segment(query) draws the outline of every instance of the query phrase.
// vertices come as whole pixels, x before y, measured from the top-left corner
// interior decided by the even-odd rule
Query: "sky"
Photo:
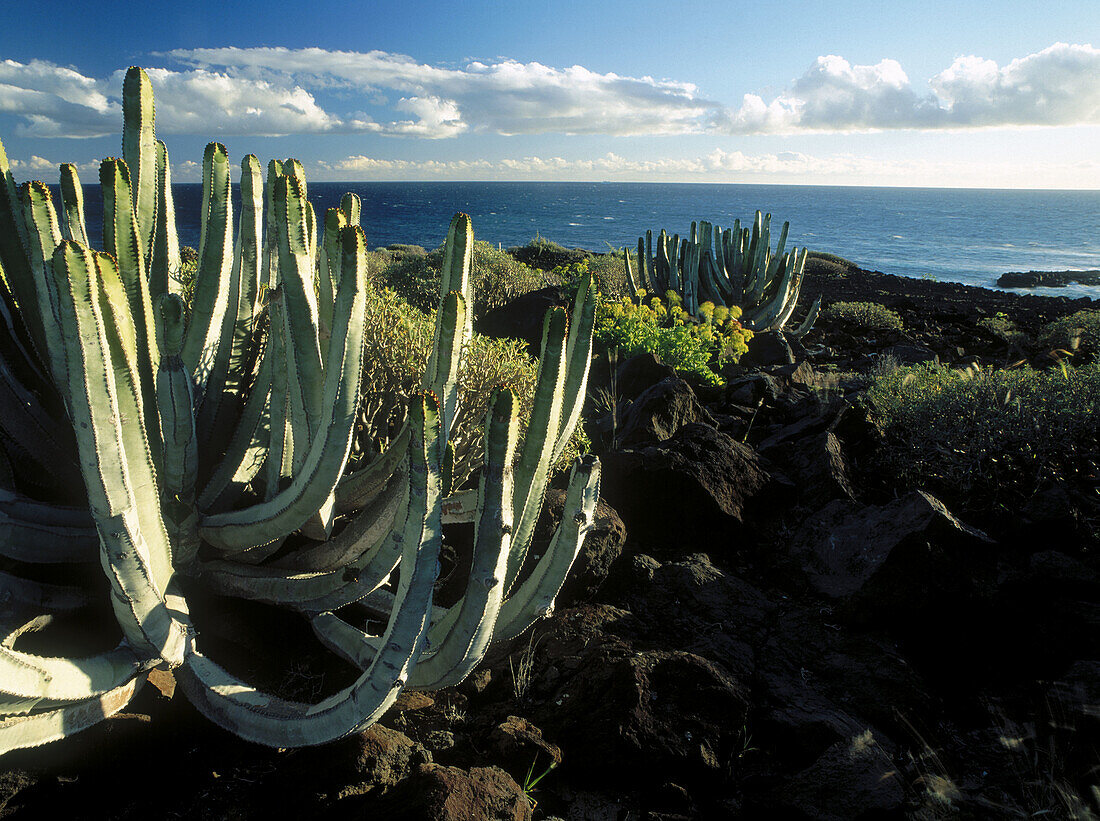
[[[130,64],[146,68],[156,95],[157,133],[168,145],[174,181],[197,181],[205,143],[223,141],[232,156],[298,157],[312,180],[595,180],[947,187],[1100,189],[1100,0],[949,2],[938,0],[658,3],[647,0],[491,0],[376,2],[93,3],[40,1],[0,7],[0,135],[16,178],[56,182],[58,163],[76,162],[85,182],[95,182],[99,159],[120,153],[122,77]]]

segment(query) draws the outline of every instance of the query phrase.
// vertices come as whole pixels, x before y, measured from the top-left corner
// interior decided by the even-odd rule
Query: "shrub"
[[[868,330],[903,331],[903,323],[901,317],[895,312],[878,303],[866,302],[836,302],[822,310],[822,318],[828,321],[839,321]]]
[[[983,318],[977,321],[977,325],[1009,344],[1022,345],[1027,341],[1027,335],[1018,329],[1015,323],[1004,312],[997,312],[994,316]]]
[[[591,256],[589,252],[582,249],[569,249],[557,243],[537,235],[525,245],[509,248],[508,253],[518,261],[531,267],[546,271],[550,271],[558,267],[580,262]]]
[[[807,256],[807,260],[804,271],[808,275],[843,278],[853,271],[858,270],[858,266],[849,260],[831,253],[810,251]]]
[[[928,363],[879,375],[863,397],[886,440],[872,465],[907,488],[926,488],[950,501],[958,500],[966,509],[984,511],[1016,507],[1030,496],[1042,478],[1073,476],[1097,456],[1100,413],[1100,364],[1071,368],[962,371]]]
[[[1049,323],[1044,329],[1042,335],[1043,341],[1052,347],[1060,348],[1076,352],[1079,361],[1096,360],[1100,354],[1100,310],[1084,309]]]
[[[491,243],[477,241],[474,245],[472,260],[472,281],[474,293],[473,316],[477,319],[523,294],[551,284],[544,275],[517,260]],[[391,256],[374,278],[377,285],[390,288],[411,305],[423,312],[432,311],[438,305],[438,292],[443,256],[442,248],[423,253],[407,250],[418,246],[399,246],[397,251],[392,245],[386,252]]]
[[[628,296],[615,301],[601,301],[598,307],[594,335],[595,343],[603,350],[617,348],[622,356],[627,357],[644,352],[654,353],[663,362],[681,373],[690,374],[709,384],[719,385],[723,382],[714,370],[727,362],[736,362],[745,351],[752,333],[738,323],[739,309],[719,307],[707,302],[700,306],[700,320],[694,319],[683,310],[676,294],[668,292],[665,302],[655,296],[636,305]]]
[[[409,396],[418,393],[432,343],[435,313],[425,314],[406,303],[393,290],[372,288],[367,300],[367,328],[372,329],[365,339],[363,391],[353,452],[356,461],[379,452],[396,433],[405,415]],[[525,342],[508,339],[493,339],[475,334],[466,347],[458,379],[458,410],[452,427],[451,440],[454,447],[454,481],[456,489],[467,482],[481,466],[483,455],[483,417],[493,390],[507,386],[515,392],[520,402],[521,431],[525,429],[531,412],[538,363],[527,354]],[[588,449],[582,424],[578,424],[569,445],[553,469],[555,473],[568,468],[574,458]]]
[[[615,301],[630,294],[622,248],[602,254],[592,254],[587,261],[588,269],[593,273],[598,289],[607,299]]]

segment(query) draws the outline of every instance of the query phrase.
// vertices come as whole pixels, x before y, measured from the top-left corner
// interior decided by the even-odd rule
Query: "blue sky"
[[[928,0],[679,4],[591,0],[565,3],[519,1],[367,3],[61,3],[39,2],[0,9],[0,133],[17,178],[55,179],[58,162],[77,162],[91,182],[99,159],[119,152],[121,76],[130,63],[148,68],[157,98],[157,132],[168,144],[176,181],[195,180],[204,145],[212,138],[226,143],[232,156],[297,156],[313,179],[555,179],[1002,187],[1100,188],[1100,47],[1100,1],[1062,0],[1039,10],[1033,1],[974,4]]]

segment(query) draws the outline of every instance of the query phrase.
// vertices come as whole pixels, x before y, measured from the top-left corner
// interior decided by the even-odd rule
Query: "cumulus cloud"
[[[1100,123],[1100,51],[1091,46],[1058,43],[1002,66],[977,56],[962,56],[925,83],[914,83],[896,60],[885,59],[873,65],[856,65],[837,55],[821,56],[783,91],[769,98],[749,92],[734,106],[711,100],[693,83],[596,72],[578,65],[563,68],[504,59],[496,62],[472,61],[458,67],[432,66],[401,54],[277,48],[220,48],[177,50],[163,56],[182,68],[150,68],[156,91],[159,132],[262,136],[355,132],[423,139],[444,139],[466,134],[525,135],[551,133],[582,135],[780,134],[908,129],[959,129],[998,126],[1058,126]],[[18,116],[19,135],[86,137],[118,133],[122,72],[98,79],[45,61],[0,62],[0,111]]]

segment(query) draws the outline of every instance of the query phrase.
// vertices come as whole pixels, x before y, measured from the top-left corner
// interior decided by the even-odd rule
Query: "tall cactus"
[[[155,138],[152,89],[143,71],[131,67],[124,85],[124,157],[103,162],[105,253],[87,246],[80,183],[72,166],[62,167],[62,223],[40,182],[18,192],[0,146],[0,451],[13,466],[8,487],[0,487],[0,556],[35,572],[0,572],[0,752],[59,739],[123,708],[153,666],[168,665],[193,702],[215,722],[247,739],[276,747],[319,744],[361,729],[379,717],[405,685],[430,688],[456,683],[475,668],[493,638],[513,637],[548,612],[590,525],[599,488],[599,464],[591,456],[578,461],[570,478],[566,518],[538,561],[526,558],[552,462],[560,455],[579,417],[591,353],[594,295],[590,279],[579,291],[571,320],[559,309],[547,315],[531,427],[519,454],[516,399],[507,390],[495,393],[486,417],[485,458],[479,489],[446,500],[446,452],[458,397],[455,383],[469,330],[471,224],[468,216],[456,215],[447,237],[441,303],[422,394],[413,399],[402,429],[373,461],[350,473],[347,462],[359,399],[367,298],[366,249],[357,197],[350,195],[317,227],[300,162],[271,162],[265,182],[255,156],[242,161],[242,208],[234,236],[226,149],[211,142],[204,157],[202,246],[190,322],[183,301],[167,287],[179,260],[166,147]],[[178,580],[183,576],[213,591],[290,608],[309,620],[320,641],[362,670],[354,684],[316,705],[286,701],[237,679],[202,652]],[[50,617],[109,602],[124,638],[116,648],[85,658],[43,657],[18,649],[18,638]],[[475,523],[475,552],[465,595],[450,609],[433,608],[432,597],[445,518]],[[368,636],[332,612],[357,601],[388,625],[381,637]],[[50,568],[97,563],[106,577],[109,596],[89,572],[80,586]],[[383,588],[398,564],[402,570],[395,594]],[[333,536],[336,513],[347,521]]]
[[[697,315],[702,300],[728,307],[738,306],[742,310],[741,321],[754,331],[780,330],[792,316],[799,296],[808,249],[784,251],[790,223],[783,224],[774,254],[770,247],[771,215],[757,211],[752,228],[744,227],[736,219],[732,228],[724,230],[706,221],[692,223],[690,235],[683,239],[660,232],[655,255],[651,249],[652,231],[638,241],[639,277],[636,282],[627,259],[628,281],[633,294],[639,290],[654,291],[660,296],[668,288],[680,294],[685,311]],[[809,331],[821,305],[819,298],[813,304],[803,322],[788,334],[800,337]]]

